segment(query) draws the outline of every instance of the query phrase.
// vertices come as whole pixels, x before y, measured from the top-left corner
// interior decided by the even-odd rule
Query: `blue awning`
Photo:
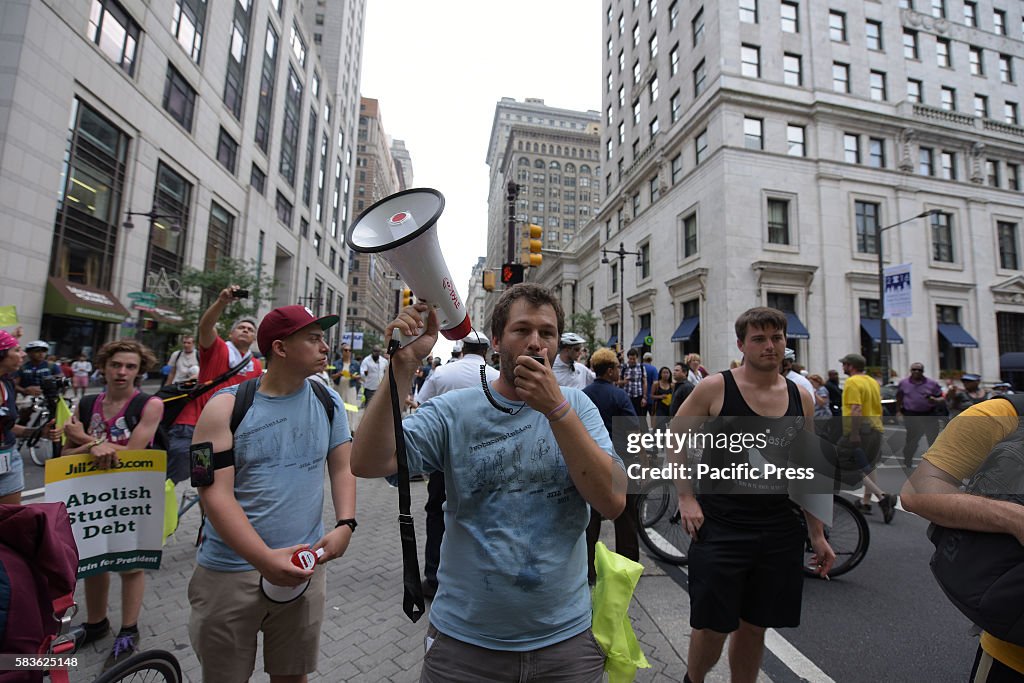
[[[861,327],[875,343],[880,343],[881,339],[881,328],[878,319],[868,318],[861,318]],[[886,319],[885,323],[886,327],[887,343],[892,344],[902,344],[905,342]]]
[[[699,326],[699,317],[684,318],[674,333],[671,338],[671,342],[685,342],[689,341],[691,337]]]
[[[1008,352],[1001,355],[999,360],[1001,372],[1015,372],[1024,371],[1024,352]]]
[[[650,335],[650,328],[641,328],[634,339],[631,346],[639,348],[644,345],[645,338]]]
[[[939,333],[955,348],[978,348],[978,342],[959,324],[940,323],[938,326]]]
[[[617,335],[613,335],[608,339],[607,343],[607,347],[612,348],[613,346],[614,348],[618,341],[618,339]]]
[[[794,312],[786,312],[787,320],[787,338],[792,339],[811,339],[807,329]]]

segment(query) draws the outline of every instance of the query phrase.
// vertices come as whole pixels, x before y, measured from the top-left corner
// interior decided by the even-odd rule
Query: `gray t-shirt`
[[[435,396],[403,421],[411,471],[443,470],[446,482],[445,531],[438,574],[439,589],[431,608],[430,621],[440,631],[462,641],[495,650],[526,651],[557,643],[583,632],[591,626],[591,603],[587,579],[585,529],[589,520],[589,506],[575,488],[546,417],[524,405],[517,415],[506,415],[489,404],[480,385]],[[581,390],[561,389],[598,445],[622,468],[597,408]],[[515,410],[522,405],[493,394],[496,401]]]
[[[330,391],[335,407],[333,425],[329,425],[324,408],[307,382],[295,394],[279,397],[267,396],[257,391],[252,405],[239,425],[234,436],[235,481],[234,494],[253,527],[269,548],[281,548],[303,543],[313,544],[324,535],[322,520],[326,455],[331,449],[352,439],[346,414],[337,393]],[[223,541],[211,523],[205,527],[205,538],[198,552],[197,560],[200,565],[218,571],[245,571],[254,569]],[[238,384],[216,392],[236,394]]]

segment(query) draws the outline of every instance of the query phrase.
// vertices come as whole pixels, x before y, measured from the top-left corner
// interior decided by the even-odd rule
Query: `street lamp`
[[[131,218],[133,216],[142,216],[148,218],[151,226],[160,218],[169,218],[174,219],[168,227],[171,232],[181,232],[180,220],[181,216],[175,213],[162,213],[157,211],[155,207],[147,212],[142,212],[126,211],[126,219],[121,226],[126,229],[134,229],[134,224]]]
[[[609,255],[618,257],[619,264],[618,269],[620,304],[619,312],[620,314],[620,320],[619,343],[624,348],[623,340],[625,336],[624,301],[624,271],[623,273],[624,260],[627,255],[632,255],[636,256],[635,266],[642,266],[641,253],[638,251],[629,251],[624,249],[624,243],[621,242],[617,251],[612,251],[602,248],[602,255],[601,264],[610,264]]]
[[[941,213],[940,209],[930,209],[912,217],[884,227],[877,227],[875,232],[877,253],[877,266],[878,274],[880,323],[879,327],[880,357],[882,376],[882,387],[890,382],[889,371],[889,356],[885,312],[885,285],[884,276],[882,232],[920,218],[924,218]]]

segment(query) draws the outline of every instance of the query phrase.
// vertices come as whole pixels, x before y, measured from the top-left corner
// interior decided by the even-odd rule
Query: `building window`
[[[850,93],[849,74],[849,65],[842,63],[834,62],[832,67],[833,77],[833,88],[836,92],[843,93]]]
[[[956,111],[956,90],[953,88],[945,86],[941,87],[940,101],[940,105],[942,109],[949,111]]]
[[[248,45],[251,19],[248,2],[235,2],[234,7],[234,16],[232,25],[223,100],[236,119],[240,119],[243,99],[245,74],[248,56]]]
[[[706,63],[704,59],[702,59],[694,70],[693,72],[694,84],[694,98],[698,97],[704,90],[707,76]]]
[[[193,121],[196,92],[179,72],[172,66],[168,64],[163,100],[163,107],[186,131],[191,132]]]
[[[939,362],[939,370],[962,370],[964,366],[964,350],[953,346],[942,334],[938,334]],[[956,306],[936,305],[936,317],[938,323],[959,325],[961,321],[960,308]]]
[[[988,159],[986,161],[986,170],[987,184],[992,187],[1000,188],[1000,165],[998,160]]]
[[[309,235],[309,222],[304,217],[300,217],[300,237],[308,239]],[[353,278],[353,285],[358,285],[358,278]]]
[[[964,24],[969,27],[977,27],[977,4],[971,0],[965,0],[964,5]]]
[[[925,147],[919,147],[919,174],[927,176],[934,176],[933,153],[933,149]]]
[[[914,103],[921,103],[923,98],[922,91],[923,86],[921,80],[912,79],[908,79],[907,84],[907,101]]]
[[[969,49],[969,62],[971,74],[982,76],[984,75],[983,52],[981,48],[971,46]]]
[[[931,215],[932,256],[934,261],[951,263],[955,262],[955,255],[953,241],[952,213],[940,212]]]
[[[291,28],[291,34],[290,43],[293,54],[302,69],[305,69],[306,65],[307,47],[300,30],[294,21]]]
[[[254,163],[251,167],[250,180],[250,185],[261,195],[265,195],[266,173]]]
[[[90,13],[89,28],[89,39],[97,45],[103,53],[129,75],[134,75],[135,60],[140,32],[140,27],[120,4],[113,0],[93,0]]]
[[[656,60],[658,53],[658,39],[657,34],[654,34],[649,41],[649,57],[651,61]]]
[[[639,59],[633,64],[633,85],[639,83],[641,74],[641,69]]]
[[[1013,57],[1009,55],[1000,54],[999,59],[1000,80],[1004,83],[1014,83]]]
[[[932,16],[936,18],[945,18],[946,14],[945,0],[931,0]]]
[[[288,229],[291,230],[291,225],[293,213],[293,206],[279,190],[276,195],[276,200],[275,207],[278,220],[285,224]]]
[[[780,10],[781,14],[781,28],[783,32],[798,33],[799,29],[798,4],[791,2],[782,2]]]
[[[763,150],[763,119],[746,117],[744,120],[744,144],[747,149]]]
[[[702,6],[697,12],[691,23],[693,46],[696,47],[701,41],[704,35],[705,29],[703,10]]]
[[[650,80],[649,84],[649,88],[650,102],[653,103],[658,100],[659,92],[659,80],[657,75]]]
[[[739,0],[739,13],[740,21],[746,23],[758,23],[757,0]]]
[[[311,207],[313,175],[316,156],[316,139],[317,121],[316,108],[311,108],[308,119],[307,134],[307,142],[305,150],[306,158],[306,165],[304,171],[304,175],[302,195],[302,201],[307,208]]]
[[[886,164],[885,153],[885,143],[883,139],[877,138],[868,138],[868,165],[877,168],[885,168]]]
[[[640,255],[638,259],[639,263],[639,275],[641,281],[645,280],[651,276],[651,252],[650,243],[647,242],[639,246],[638,250]]]
[[[846,17],[845,13],[834,11],[830,11],[829,16],[829,31],[830,39],[835,42],[846,42],[847,38],[846,29]]]
[[[759,47],[745,44],[741,48],[741,74],[747,77],[760,78],[760,54]]]
[[[707,130],[705,129],[695,137],[695,161],[698,166],[706,157],[708,144],[707,137]]]
[[[685,259],[696,254],[698,249],[697,213],[695,212],[689,214],[682,219],[683,255]]]
[[[879,221],[880,203],[857,200],[855,204],[855,215],[857,252],[864,254],[877,254],[877,244]]]
[[[1017,242],[1017,224],[1012,222],[998,221],[997,226],[1000,264],[1001,268],[1008,270],[1018,270],[1020,265],[1019,260]]]
[[[233,237],[233,229],[235,217],[217,203],[212,201],[211,206],[207,237],[205,260],[204,264],[206,272],[214,272],[220,268],[222,260],[231,257]]]
[[[678,26],[678,2],[674,2],[670,5],[669,12],[669,26],[670,30],[675,30]]]
[[[995,34],[1006,36],[1006,12],[1001,10],[993,10],[993,30]]]
[[[786,245],[790,244],[790,239],[789,200],[774,198],[769,198],[767,201],[768,223],[767,221],[768,233],[768,242],[772,244]]]
[[[866,39],[868,50],[883,51],[882,26],[881,22],[873,20],[867,20],[865,25]]]
[[[1020,164],[1008,163],[1006,165],[1007,173],[1008,189],[1016,191],[1020,191],[1021,189]]]
[[[276,79],[278,36],[272,26],[272,22],[268,22],[266,36],[265,49],[262,63],[259,95],[254,137],[256,143],[263,152],[267,152],[269,146],[273,101]]]
[[[805,127],[793,124],[787,124],[787,155],[792,156],[802,157],[806,156],[805,143]]]
[[[870,88],[870,95],[872,100],[879,101],[887,101],[886,73],[877,71],[871,71],[869,76]]]
[[[679,91],[676,91],[670,99],[670,108],[671,122],[674,123],[678,121],[681,116],[681,96]]]
[[[671,49],[669,57],[670,65],[670,75],[674,76],[678,73],[679,63],[679,49],[678,44]]]
[[[154,205],[159,213],[180,217],[177,222],[183,229],[179,231],[172,230],[169,218],[151,222],[149,253],[147,272],[158,273],[162,269],[169,273],[178,273],[181,269],[186,238],[185,228],[188,224],[193,185],[161,161],[158,163]]]
[[[610,289],[613,294],[617,293],[619,288],[619,282],[618,263],[612,262],[610,270],[610,276],[611,280],[610,285]]]
[[[1017,103],[1007,101],[1004,105],[1004,118],[1005,122],[1010,124],[1019,125],[1020,121],[1019,112],[1019,107]]]
[[[222,126],[219,131],[217,153],[217,160],[234,175],[236,171],[238,144],[228,133]]]
[[[672,185],[675,185],[681,178],[683,170],[682,155],[678,154],[672,158],[670,164]]]
[[[974,95],[974,102],[975,116],[983,118],[988,118],[989,114],[988,97],[984,95]]]
[[[953,64],[952,57],[951,42],[949,39],[941,38],[936,38],[936,44],[937,62],[939,66],[952,68]]]
[[[659,126],[659,122],[657,116],[650,122],[649,129],[649,134],[652,139],[660,130]]]
[[[942,151],[940,155],[941,173],[941,178],[949,180],[957,180],[956,159],[956,155],[954,152]]]
[[[859,135],[846,133],[843,138],[844,150],[844,161],[848,163],[861,164],[861,158],[859,142],[860,138]]]
[[[198,64],[200,60],[207,5],[207,0],[176,0],[172,15],[171,33],[194,62]]]
[[[282,126],[282,141],[280,155],[279,172],[289,185],[294,187],[295,181],[299,131],[300,125],[299,114],[302,102],[303,86],[293,68],[289,64],[287,89],[284,106],[284,112]]]
[[[802,86],[802,69],[801,56],[797,54],[786,53],[783,58],[784,76],[784,83],[788,85],[797,86]]]
[[[639,21],[633,26],[632,37],[633,35],[632,44],[634,48],[638,47],[640,42],[640,34]]]
[[[916,60],[919,59],[918,32],[910,29],[904,29],[903,32],[904,58]]]

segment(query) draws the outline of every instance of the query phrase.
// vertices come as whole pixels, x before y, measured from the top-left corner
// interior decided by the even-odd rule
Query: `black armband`
[[[216,470],[235,465],[233,448],[223,451],[212,454],[213,469]]]

